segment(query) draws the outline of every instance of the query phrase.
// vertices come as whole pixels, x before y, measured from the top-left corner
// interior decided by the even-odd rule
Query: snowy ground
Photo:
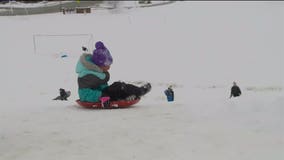
[[[1,35],[0,70],[2,74],[1,82],[0,123],[0,160],[28,160],[32,159],[51,160],[76,160],[80,159],[117,160],[210,160],[282,160],[284,156],[284,132],[283,117],[284,96],[283,92],[284,78],[283,73],[284,29],[284,2],[177,2],[172,4],[148,8],[140,8],[113,10],[101,10],[88,15],[69,15],[55,14],[7,17],[0,17]],[[68,53],[68,57],[61,58],[60,53],[34,54],[33,41],[33,34],[78,34],[80,33],[93,33],[95,41],[102,40],[111,51],[114,61],[111,70],[111,83],[118,80],[133,81],[150,81],[153,85],[152,91],[137,105],[128,109],[106,110],[88,110],[78,107],[74,101],[78,98],[75,68],[76,63],[81,53]],[[56,96],[60,87],[71,90],[72,95],[67,102],[50,100]],[[237,81],[244,93],[240,98],[229,99],[229,91],[233,81]],[[176,102],[167,103],[163,92],[169,84],[175,84]],[[71,44],[80,48],[83,44]],[[65,44],[69,42],[67,37]]]

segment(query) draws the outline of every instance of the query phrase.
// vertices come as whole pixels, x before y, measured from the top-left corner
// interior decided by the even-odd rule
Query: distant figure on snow
[[[88,52],[88,51],[87,47],[83,46],[82,45],[82,49],[84,52]]]
[[[87,47],[86,46],[82,46],[83,55],[84,54],[90,54],[90,53]]]
[[[67,99],[71,94],[71,92],[69,91],[65,91],[64,89],[60,88],[59,90],[59,94],[61,94],[52,100],[67,100]]]
[[[170,102],[174,101],[174,92],[171,85],[168,87],[169,88],[164,91],[164,92],[167,97],[168,102]]]
[[[233,97],[237,97],[241,95],[241,91],[239,87],[237,86],[236,82],[233,82],[233,85],[231,89],[231,92],[230,99],[233,95]]]

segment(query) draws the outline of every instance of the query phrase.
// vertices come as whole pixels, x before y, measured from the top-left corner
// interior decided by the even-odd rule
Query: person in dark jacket
[[[101,97],[110,97],[110,100],[131,99],[139,98],[147,93],[151,90],[151,85],[148,83],[140,87],[130,84],[123,82],[118,81],[108,86],[108,82],[110,78],[110,75],[108,71],[113,61],[112,57],[109,51],[101,41],[98,41],[95,45],[96,49],[93,52],[93,54],[89,54],[85,53],[81,55],[76,67],[76,72],[78,75],[78,84],[79,88],[78,90],[80,101],[89,102],[98,102]]]
[[[233,85],[231,89],[231,93],[230,98],[233,97],[237,97],[241,95],[241,91],[239,87],[237,86],[236,82],[233,82]]]
[[[59,94],[61,94],[52,100],[66,100],[67,102],[67,98],[71,95],[71,92],[69,91],[65,91],[65,89],[61,88],[59,90]]]
[[[164,92],[167,97],[167,99],[169,102],[174,101],[174,92],[172,88],[172,86],[169,86]]]

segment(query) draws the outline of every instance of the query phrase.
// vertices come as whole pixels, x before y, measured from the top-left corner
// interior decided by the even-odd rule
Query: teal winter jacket
[[[109,73],[104,71],[99,67],[91,61],[92,54],[82,54],[76,65],[76,72],[78,75],[78,92],[80,100],[80,101],[87,102],[97,102],[102,95],[102,92],[104,88],[108,87]]]

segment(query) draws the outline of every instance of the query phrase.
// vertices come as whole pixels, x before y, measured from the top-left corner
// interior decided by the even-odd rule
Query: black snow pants
[[[125,82],[121,82],[117,81],[119,82],[115,82],[108,87],[103,90],[103,96],[109,96],[111,101],[120,100],[125,99],[130,96],[134,96],[138,98],[139,97],[142,95],[142,89],[139,87],[131,84],[123,83]]]

